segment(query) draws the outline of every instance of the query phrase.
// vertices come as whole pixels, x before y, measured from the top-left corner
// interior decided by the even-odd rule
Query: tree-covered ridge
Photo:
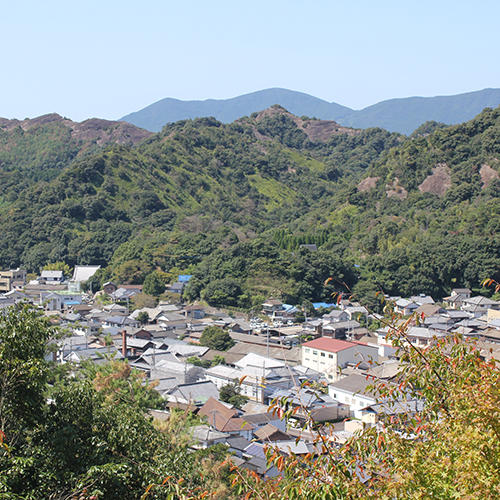
[[[8,120],[0,118],[0,195],[7,195],[6,201],[14,201],[21,190],[37,181],[49,181],[53,179],[76,158],[92,154],[111,144],[135,144],[150,136],[150,133],[132,125],[104,120],[92,119],[79,123],[73,122],[56,114],[49,114],[34,119],[18,120]]]
[[[211,118],[175,122],[137,146],[114,146],[90,156],[74,159],[56,178],[27,187],[0,208],[0,266],[24,265],[33,272],[48,262],[63,261],[70,265],[95,263],[107,268],[101,276],[121,282],[140,283],[155,269],[170,281],[182,272],[195,275],[186,292],[189,299],[218,297],[218,305],[249,307],[271,293],[294,302],[327,298],[333,290],[322,285],[331,276],[367,297],[377,288],[397,295],[424,292],[443,297],[453,286],[477,286],[481,279],[498,272],[498,240],[499,216],[498,187],[499,109],[487,110],[470,122],[450,128],[431,123],[411,139],[379,129],[356,131],[335,126],[330,122],[295,117],[280,107],[225,125]],[[315,244],[317,251],[300,246]]]
[[[116,146],[106,151],[74,161],[53,180],[39,183],[22,191],[0,216],[5,235],[0,242],[0,261],[4,265],[24,264],[35,271],[50,254],[50,260],[63,260],[71,264],[93,262],[107,264],[120,244],[144,230],[156,233],[173,229],[198,233],[209,231],[222,224],[230,224],[244,234],[249,232],[253,234],[297,218],[321,198],[334,194],[338,178],[365,167],[379,152],[371,144],[377,141],[393,144],[397,137],[380,130],[375,139],[372,132],[351,137],[346,135],[332,137],[331,143],[308,144],[309,149],[285,147],[275,138],[258,139],[255,132],[255,123],[251,120],[225,125],[210,118],[173,124],[138,147]],[[343,166],[340,159],[350,149],[357,156]]]

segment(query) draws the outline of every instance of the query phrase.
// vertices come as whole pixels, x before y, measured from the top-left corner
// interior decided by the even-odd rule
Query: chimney
[[[122,354],[125,359],[127,358],[127,344],[126,329],[122,330]]]

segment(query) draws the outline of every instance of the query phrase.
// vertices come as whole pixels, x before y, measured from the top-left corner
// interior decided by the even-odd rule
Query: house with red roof
[[[327,337],[321,337],[305,343],[301,345],[302,353],[302,365],[320,372],[324,374],[327,379],[332,382],[338,380],[342,369],[350,365],[354,365],[358,363],[364,363],[369,364],[378,362],[378,347],[359,342],[353,342]]]

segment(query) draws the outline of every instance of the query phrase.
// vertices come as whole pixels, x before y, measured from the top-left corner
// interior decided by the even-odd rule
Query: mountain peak
[[[489,89],[450,96],[424,97],[412,97],[386,100],[357,111],[333,102],[329,102],[305,93],[282,88],[270,88],[227,99],[215,99],[184,101],[172,98],[167,98],[150,105],[143,109],[125,116],[121,120],[152,131],[160,131],[165,124],[181,120],[212,116],[221,122],[228,123],[238,119],[269,108],[274,105],[279,105],[295,115],[314,117],[324,120],[333,120],[344,126],[358,128],[380,127],[392,131],[409,134],[425,122],[432,121],[454,124],[469,120],[478,114],[486,107],[497,107],[500,103],[500,89]]]

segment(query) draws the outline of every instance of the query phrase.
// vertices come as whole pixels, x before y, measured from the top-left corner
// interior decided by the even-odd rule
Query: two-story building
[[[327,337],[321,337],[302,344],[302,365],[324,374],[329,381],[336,381],[339,377],[341,369],[345,368],[349,364],[355,364],[359,362],[378,362],[378,350],[377,346],[372,346],[359,342],[353,342]]]

